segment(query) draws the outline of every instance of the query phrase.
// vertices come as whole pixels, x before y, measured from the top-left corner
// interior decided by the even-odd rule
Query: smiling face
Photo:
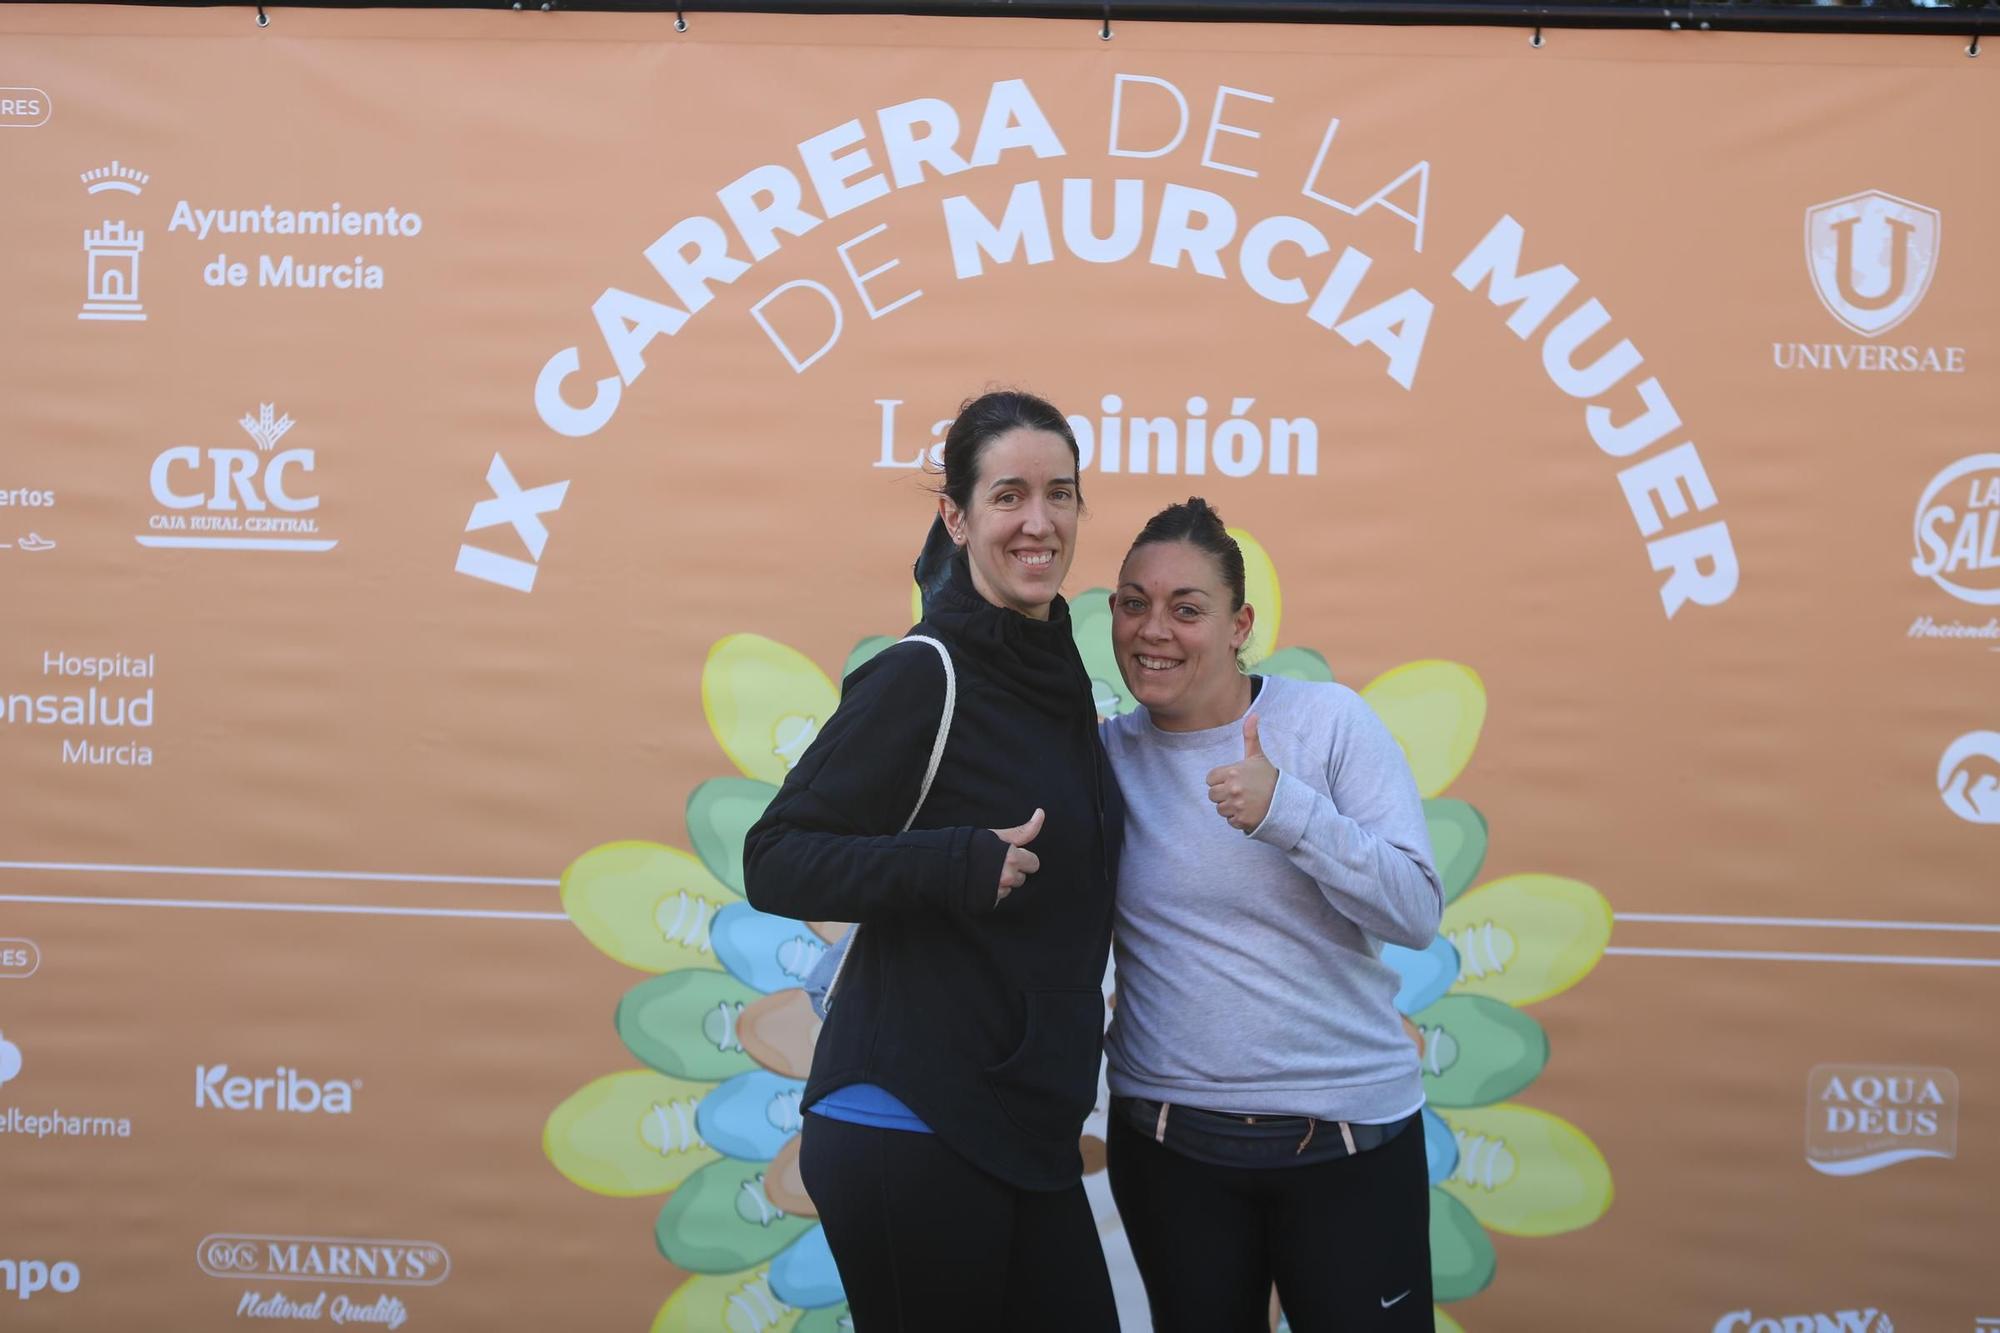
[[[1056,433],[1022,427],[992,438],[978,453],[977,477],[964,510],[947,497],[940,499],[940,510],[955,541],[966,548],[973,585],[987,601],[1036,619],[1045,619],[1072,562],[1079,509],[1076,467],[1069,445]]]
[[[1227,724],[1243,713],[1249,702],[1248,679],[1239,671],[1236,654],[1249,637],[1255,614],[1250,606],[1232,610],[1232,595],[1214,556],[1185,541],[1161,541],[1140,546],[1130,553],[1121,572],[1119,587],[1111,594],[1113,644],[1120,670],[1130,691],[1148,710],[1155,724],[1166,730],[1194,730]]]

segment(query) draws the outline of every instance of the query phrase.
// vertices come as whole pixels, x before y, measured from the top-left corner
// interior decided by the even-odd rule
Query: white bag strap
[[[907,832],[920,812],[932,786],[947,743],[955,711],[956,682],[954,666],[948,649],[939,641],[927,635],[907,635],[903,641],[929,644],[937,653],[944,668],[945,690],[944,703],[938,728],[921,783],[918,799],[899,832]],[[857,922],[839,946],[841,955],[826,988],[822,1008],[830,1008],[837,987],[849,959],[860,928]]]
[[[943,665],[945,681],[945,697],[939,725],[920,788],[918,800],[900,831],[907,832],[920,812],[933,783],[947,742],[955,711],[955,670],[948,650],[942,643],[928,636],[910,635],[903,641],[925,643],[935,649]]]

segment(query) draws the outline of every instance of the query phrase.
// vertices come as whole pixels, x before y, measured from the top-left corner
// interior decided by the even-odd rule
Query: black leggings
[[[1268,1300],[1273,1282],[1294,1333],[1340,1333],[1433,1329],[1426,1160],[1421,1126],[1411,1125],[1378,1148],[1306,1166],[1254,1168],[1211,1165],[1165,1148],[1113,1113],[1107,1149],[1112,1190],[1147,1292],[1155,1333],[1268,1333]]]
[[[974,1167],[931,1134],[873,1128],[808,1113],[803,1120],[800,1168],[843,1280],[856,1333],[1117,1333],[1117,1312],[1095,1222],[1081,1182],[1057,1193],[1020,1190]]]

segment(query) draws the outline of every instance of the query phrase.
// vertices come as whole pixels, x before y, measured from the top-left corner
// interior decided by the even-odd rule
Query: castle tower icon
[[[84,243],[88,258],[87,298],[78,316],[82,320],[143,321],[147,318],[139,297],[140,255],[144,248],[144,232],[130,229],[123,220],[106,220],[100,231],[85,230]]]

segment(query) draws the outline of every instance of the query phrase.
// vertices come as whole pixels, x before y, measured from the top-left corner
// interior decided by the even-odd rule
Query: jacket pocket
[[[1101,991],[1094,989],[1025,991],[1026,1024],[1023,1037],[1017,1049],[1001,1063],[984,1071],[986,1082],[1005,1113],[1024,1132],[1036,1138],[1055,1140],[1074,1138],[1094,1106],[1102,1047],[1104,1011]]]

